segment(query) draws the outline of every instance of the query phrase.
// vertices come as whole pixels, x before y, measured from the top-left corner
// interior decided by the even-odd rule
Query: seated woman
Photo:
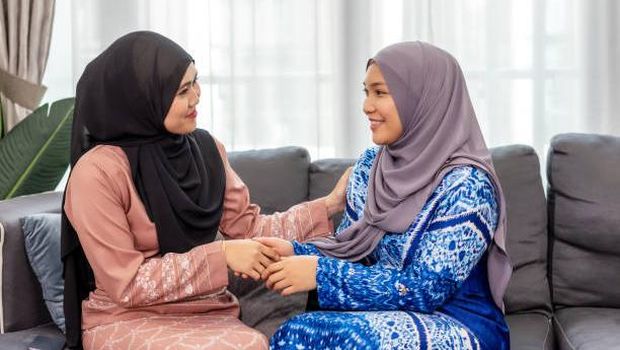
[[[446,52],[426,43],[406,42],[387,47],[369,61],[364,86],[366,94],[363,109],[369,120],[373,141],[380,146],[366,150],[354,166],[347,188],[345,215],[334,237],[313,239],[305,244],[266,238],[260,240],[284,256],[293,255],[269,266],[262,275],[268,286],[286,295],[315,288],[320,311],[298,315],[281,326],[270,340],[272,349],[509,349],[509,335],[502,311],[502,298],[511,273],[511,266],[504,248],[506,223],[503,195],[469,98],[464,78],[456,60]]]
[[[227,291],[228,269],[258,279],[266,266],[280,258],[274,250],[248,238],[271,235],[290,240],[303,240],[332,232],[328,217],[344,205],[345,179],[330,196],[295,206],[286,212],[269,216],[260,215],[259,207],[250,203],[248,189],[230,166],[223,146],[206,131],[196,129],[196,106],[199,101],[200,91],[192,58],[179,45],[153,32],[135,32],[120,38],[87,66],[78,84],[71,142],[71,172],[64,197],[62,254],[65,265],[65,310],[68,346],[75,348],[98,349],[238,349],[266,349],[267,338],[238,321],[239,309],[237,299]],[[237,240],[215,241],[217,232]]]

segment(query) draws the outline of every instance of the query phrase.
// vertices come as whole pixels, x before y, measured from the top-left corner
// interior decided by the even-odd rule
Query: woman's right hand
[[[248,239],[241,239],[237,240],[231,240],[223,241],[222,246],[225,257],[227,266],[236,274],[240,274],[248,276],[255,280],[259,280],[262,272],[272,263],[279,260],[280,257],[275,250],[256,241]]]

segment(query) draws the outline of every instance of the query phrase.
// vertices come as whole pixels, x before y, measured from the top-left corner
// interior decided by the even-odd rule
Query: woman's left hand
[[[300,292],[308,291],[316,288],[316,272],[318,264],[318,256],[291,256],[289,257],[282,257],[281,260],[270,265],[263,271],[261,278],[266,281],[266,285],[268,288],[278,292],[282,295],[285,296]]]

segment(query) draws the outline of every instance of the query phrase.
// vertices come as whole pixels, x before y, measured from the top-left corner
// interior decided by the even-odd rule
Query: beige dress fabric
[[[196,247],[183,254],[170,253],[160,256],[155,225],[150,220],[132,181],[128,158],[119,146],[101,145],[93,148],[78,160],[67,185],[65,211],[75,229],[95,276],[96,288],[82,304],[83,345],[85,349],[267,349],[267,340],[261,333],[246,326],[238,319],[239,307],[237,299],[227,290],[228,274],[221,242],[217,241]],[[261,216],[259,206],[250,203],[248,188],[230,166],[223,146],[217,142],[226,172],[226,185],[223,214],[220,226],[221,233],[229,239],[272,236],[301,241],[330,233],[333,229],[323,199],[296,205],[285,212]]]

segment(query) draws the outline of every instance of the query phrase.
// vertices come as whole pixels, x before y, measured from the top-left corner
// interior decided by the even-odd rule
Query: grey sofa
[[[514,273],[505,298],[507,318],[511,331],[511,348],[516,350],[535,349],[620,349],[620,138],[600,135],[566,134],[555,137],[551,142],[548,158],[548,190],[546,196],[540,175],[539,159],[531,147],[515,145],[492,149],[493,157],[506,196],[509,222],[507,247],[514,263]],[[25,256],[23,237],[18,218],[32,213],[60,211],[60,193],[45,193],[0,202],[0,228],[2,235],[1,323],[4,334],[0,336],[0,349],[25,348],[24,344],[37,340],[62,339],[62,333],[52,324],[41,297],[41,290]],[[252,201],[261,205],[264,213],[284,210],[294,204],[326,194],[353,159],[334,159],[311,162],[307,151],[297,146],[276,149],[230,153],[231,163],[251,189]],[[285,319],[304,310],[306,295],[284,299],[252,282],[232,278],[230,289],[239,296],[242,307],[242,320],[268,335]]]

